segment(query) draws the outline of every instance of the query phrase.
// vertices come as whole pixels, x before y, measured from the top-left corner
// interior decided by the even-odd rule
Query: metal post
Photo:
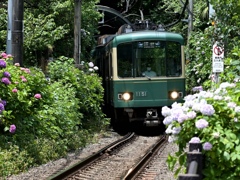
[[[6,53],[8,54],[12,54],[12,0],[8,0],[8,19],[7,34],[7,44]]]
[[[80,64],[81,57],[80,59],[81,53],[81,0],[75,0],[75,9],[74,26],[74,54],[75,64],[78,65]]]
[[[12,3],[13,7],[12,32],[12,53],[14,60],[13,58],[14,63],[19,63],[21,66],[23,63],[23,13],[24,8],[23,4],[24,4],[23,0],[15,0],[13,4]]]
[[[188,26],[188,37],[190,37],[191,32],[193,29],[193,0],[189,0],[189,11]]]

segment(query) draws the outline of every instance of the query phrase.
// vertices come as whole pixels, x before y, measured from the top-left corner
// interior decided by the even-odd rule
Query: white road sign
[[[224,60],[223,62],[224,56],[224,47],[219,45],[218,42],[215,42],[214,46],[213,44],[213,49],[212,64],[213,72],[216,73],[223,72],[224,68]]]

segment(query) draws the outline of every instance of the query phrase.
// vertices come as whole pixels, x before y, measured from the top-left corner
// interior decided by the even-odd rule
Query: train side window
[[[175,42],[168,42],[167,57],[167,65],[166,63],[167,76],[180,76],[182,71],[181,66],[181,45],[179,43]]]

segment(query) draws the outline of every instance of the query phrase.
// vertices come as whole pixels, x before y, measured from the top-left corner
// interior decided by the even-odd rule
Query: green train
[[[104,97],[106,114],[114,120],[121,123],[122,122],[142,121],[147,126],[159,126],[162,122],[161,108],[164,106],[169,106],[176,102],[182,102],[185,95],[185,69],[184,46],[184,39],[180,34],[167,32],[160,28],[139,30],[128,25],[123,25],[115,35],[105,35],[98,38],[98,44],[93,52],[95,63],[99,68],[99,74],[102,78],[105,91]]]

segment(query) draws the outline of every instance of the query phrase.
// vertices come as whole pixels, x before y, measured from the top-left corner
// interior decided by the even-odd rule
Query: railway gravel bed
[[[101,137],[97,143],[90,144],[84,148],[80,149],[77,151],[69,153],[65,158],[62,158],[54,161],[50,161],[49,163],[41,165],[41,166],[31,168],[28,172],[22,173],[21,174],[8,177],[7,180],[46,180],[52,173],[68,168],[76,163],[81,160],[82,160],[96,152],[108,144],[117,140],[118,139],[122,138],[123,137],[114,132],[110,132],[108,135]],[[156,175],[155,180],[175,180],[174,176],[172,172],[168,170],[166,162],[165,162],[168,155],[168,153],[172,153],[176,151],[178,147],[174,144],[168,144],[165,148],[161,153],[163,158],[161,162],[159,162],[159,173],[160,174]],[[141,143],[147,143],[147,136],[145,141],[143,137],[143,142]],[[117,174],[118,170],[118,169],[114,170]]]

